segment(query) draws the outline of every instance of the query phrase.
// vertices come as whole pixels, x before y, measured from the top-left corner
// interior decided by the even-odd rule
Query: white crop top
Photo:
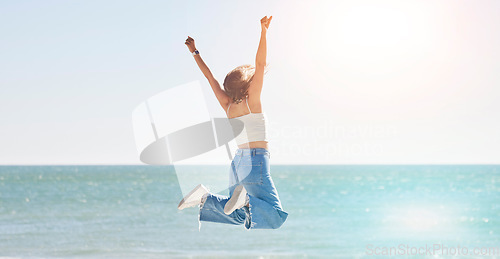
[[[266,129],[267,123],[266,117],[264,113],[252,113],[248,104],[248,96],[246,99],[246,103],[250,113],[245,115],[229,119],[230,124],[231,124],[237,145],[245,144],[246,143],[256,141],[268,141]],[[243,128],[240,134],[239,130],[242,128],[241,126],[241,121],[243,124]],[[227,110],[227,114],[229,118],[228,110],[231,104],[230,103]]]

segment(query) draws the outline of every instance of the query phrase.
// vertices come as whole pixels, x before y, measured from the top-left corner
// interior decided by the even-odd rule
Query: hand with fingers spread
[[[196,50],[195,43],[194,39],[189,36],[188,35],[188,39],[187,37],[185,44],[189,47],[188,48],[191,53],[195,51]]]
[[[272,19],[272,16],[269,17],[269,18],[266,16],[261,19],[261,26],[262,30],[266,30],[266,32]]]

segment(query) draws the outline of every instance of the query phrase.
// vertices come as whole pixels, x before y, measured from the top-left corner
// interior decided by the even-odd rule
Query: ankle
[[[202,204],[204,204],[209,194],[210,193],[207,193],[203,195],[200,202]]]
[[[243,206],[249,207],[249,197],[247,193],[245,205]]]

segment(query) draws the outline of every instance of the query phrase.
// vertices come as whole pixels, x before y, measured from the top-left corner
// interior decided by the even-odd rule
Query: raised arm
[[[257,52],[255,64],[255,73],[249,87],[248,91],[253,95],[260,96],[262,89],[263,85],[263,81],[266,63],[267,49],[267,30],[272,19],[272,15],[268,18],[266,16],[261,19],[261,35],[259,45]]]
[[[194,39],[188,36],[185,43],[187,45],[190,52],[194,54],[194,58],[198,66],[202,72],[209,82],[213,91],[221,106],[225,109],[225,108],[230,100],[229,96],[223,90],[218,82],[213,76],[210,70],[201,57],[200,54],[193,53],[196,49]]]

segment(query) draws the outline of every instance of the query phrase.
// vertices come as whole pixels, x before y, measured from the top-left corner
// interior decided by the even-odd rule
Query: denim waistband
[[[250,155],[254,156],[257,154],[266,154],[270,155],[270,153],[267,149],[263,148],[238,148],[236,151],[236,155]]]

